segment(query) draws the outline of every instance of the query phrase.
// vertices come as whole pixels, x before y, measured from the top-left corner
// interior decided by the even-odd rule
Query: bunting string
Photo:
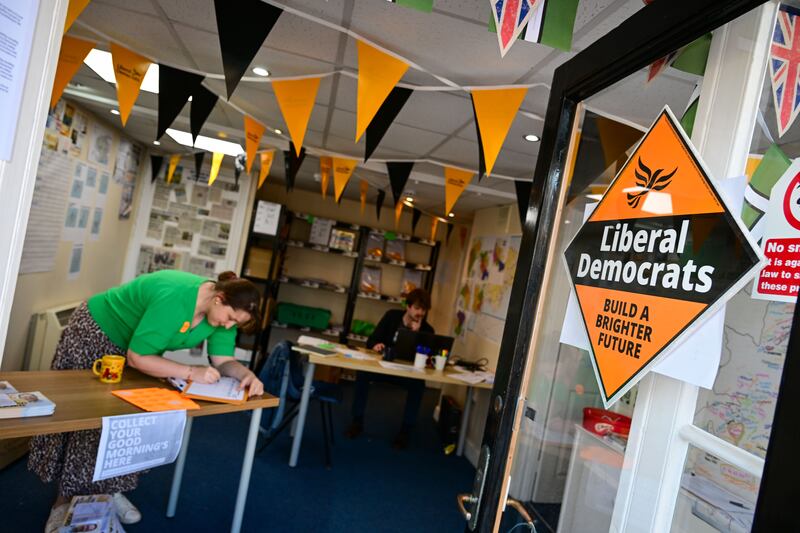
[[[396,86],[412,89],[416,91],[441,92],[454,92],[458,91],[468,93],[474,90],[488,90],[512,88],[543,88],[549,91],[551,88],[549,84],[541,82],[526,84],[515,84],[475,86],[461,86],[447,80],[444,85],[430,85],[426,86],[400,82]],[[272,76],[266,77],[243,76],[240,81],[255,83],[272,83],[276,81],[288,81],[312,78],[321,78],[341,75],[356,79],[358,78],[358,73],[350,69],[337,69],[315,74],[307,74],[294,76],[276,77]],[[361,37],[356,33],[337,26],[339,30],[352,36],[366,43],[387,54],[395,57],[407,63],[411,67],[431,75],[438,79],[437,75],[433,74],[400,55],[390,51],[368,39]],[[148,57],[126,43],[121,42],[89,24],[78,19],[74,23],[100,36],[102,41],[80,37],[82,39],[100,44],[104,42],[115,43]],[[151,61],[216,80],[225,81],[224,74],[208,72],[193,68],[153,59]],[[544,121],[544,118],[534,113],[520,111],[525,116]],[[267,0],[267,3],[280,7],[281,5]],[[287,12],[294,13],[298,10],[287,8]],[[311,21],[316,18],[309,15]]]

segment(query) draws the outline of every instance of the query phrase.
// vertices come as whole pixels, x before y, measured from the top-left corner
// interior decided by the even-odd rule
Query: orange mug
[[[101,382],[106,383],[118,383],[121,381],[126,357],[117,355],[104,355],[102,358],[95,360],[92,369],[93,373],[98,376]]]

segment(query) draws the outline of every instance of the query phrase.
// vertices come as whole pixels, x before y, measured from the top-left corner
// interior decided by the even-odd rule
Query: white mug
[[[438,371],[443,371],[445,367],[447,361],[447,357],[445,356],[437,355],[439,356],[434,356],[434,360],[435,368]]]
[[[428,356],[427,354],[421,353],[417,352],[419,353],[416,353],[414,363],[414,367],[418,368],[423,369],[426,367]]]

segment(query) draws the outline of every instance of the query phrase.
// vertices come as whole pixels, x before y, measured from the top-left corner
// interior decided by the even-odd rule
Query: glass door
[[[790,167],[794,135],[790,129],[782,141],[767,123],[778,124],[769,75],[765,77],[779,4],[728,3],[729,12],[721,14],[709,2],[677,15],[662,2],[649,6],[557,71],[520,256],[520,263],[510,309],[474,493],[464,501],[472,519],[465,531],[507,531],[527,512],[540,532],[649,531],[716,531],[750,531],[759,514],[755,512],[768,443],[776,441],[773,416],[778,398],[784,360],[789,346],[795,304],[753,298],[752,275],[729,279],[733,297],[700,328],[688,327],[683,345],[656,361],[636,387],[628,388],[623,378],[604,378],[601,391],[589,345],[613,339],[649,339],[641,314],[619,308],[606,313],[631,318],[584,326],[570,279],[576,275],[564,265],[565,252],[619,172],[636,171],[643,182],[619,192],[621,200],[648,213],[629,230],[653,233],[660,225],[681,222],[680,206],[703,196],[703,190],[669,190],[670,161],[657,165],[630,156],[667,106],[686,133],[731,215],[743,221],[735,226],[758,242],[763,238],[764,214],[772,185]],[[696,255],[678,260],[686,291],[694,286],[685,273],[702,260],[721,271],[748,255],[749,247],[725,236],[715,225],[693,221],[685,242]],[[652,320],[658,325],[682,321],[691,308],[672,305]],[[604,70],[599,62],[603,52],[620,54]],[[686,16],[680,36],[670,29],[679,16]],[[507,501],[522,502],[525,512],[520,514],[506,507]],[[659,72],[653,62],[664,56],[672,66]],[[639,353],[620,346],[620,356],[636,358]],[[652,286],[659,282],[650,269],[646,274]],[[650,27],[650,40],[636,33]],[[597,234],[608,247],[612,238]],[[625,258],[642,262],[632,251]],[[613,399],[605,409],[602,397]]]

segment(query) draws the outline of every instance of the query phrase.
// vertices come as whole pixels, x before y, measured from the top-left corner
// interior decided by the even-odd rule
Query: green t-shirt
[[[158,272],[142,275],[127,283],[91,297],[87,302],[90,313],[101,329],[113,343],[124,349],[129,349],[141,355],[160,355],[167,351],[190,348],[198,345],[205,339],[208,343],[208,354],[215,356],[233,356],[237,328],[212,327],[205,319],[195,327],[191,328],[199,286],[208,279],[197,275],[180,271],[164,270]]]

